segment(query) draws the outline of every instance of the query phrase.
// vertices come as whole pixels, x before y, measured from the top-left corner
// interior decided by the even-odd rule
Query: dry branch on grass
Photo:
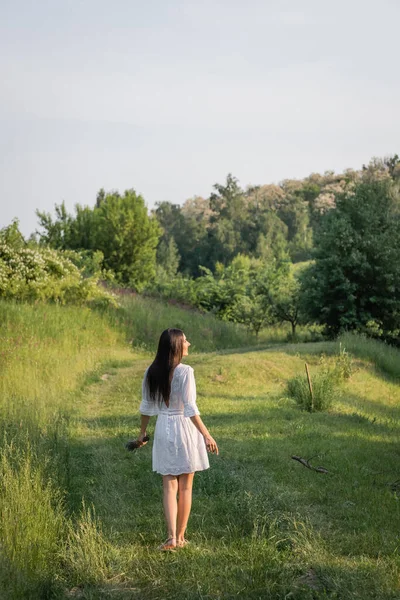
[[[304,466],[314,471],[327,474],[328,470],[325,468],[321,466],[317,467],[313,467],[309,462],[313,457],[309,459],[305,459],[301,457],[294,455],[291,458],[299,462]]]

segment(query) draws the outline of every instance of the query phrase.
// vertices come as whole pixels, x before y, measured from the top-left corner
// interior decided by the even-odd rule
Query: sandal
[[[176,538],[174,537],[170,537],[164,543],[160,545],[157,549],[161,551],[175,551],[177,547],[176,542]],[[175,544],[170,543],[175,540]]]
[[[177,541],[176,547],[179,548],[183,548],[191,543],[188,540],[184,539],[181,541]]]

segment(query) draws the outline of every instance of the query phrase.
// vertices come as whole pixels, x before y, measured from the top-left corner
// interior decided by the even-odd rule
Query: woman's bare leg
[[[183,542],[186,529],[191,509],[192,501],[192,490],[194,473],[189,473],[187,474],[182,474],[178,476],[178,504],[177,527],[177,542],[178,544]]]
[[[166,475],[163,478],[163,503],[164,511],[168,532],[168,539],[173,538],[173,543],[168,545],[176,545],[176,533],[177,511],[177,501],[178,481],[176,476]]]

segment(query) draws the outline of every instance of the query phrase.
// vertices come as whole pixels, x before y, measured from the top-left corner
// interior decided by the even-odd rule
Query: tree
[[[157,265],[163,268],[168,277],[172,277],[176,276],[179,267],[180,257],[179,252],[177,246],[173,237],[171,236],[167,244],[163,239],[159,244],[157,250]]]
[[[118,283],[141,289],[155,276],[156,256],[156,249],[161,232],[158,222],[155,218],[149,217],[143,198],[132,189],[125,191],[122,197],[118,192],[106,193],[101,189],[98,195],[96,204],[94,208],[79,205],[75,206],[75,216],[68,214],[64,203],[55,207],[56,219],[52,220],[51,214],[37,211],[42,231],[38,232],[41,243],[59,249],[101,251],[103,255],[103,268],[115,272]]]
[[[283,276],[286,267],[277,268],[274,262],[268,264],[260,260],[238,254],[228,266],[217,264],[215,273],[203,267],[203,276],[195,280],[197,301],[200,307],[213,312],[221,319],[244,324],[258,335],[261,328],[274,322],[275,318],[269,296],[269,291],[278,276]]]
[[[280,202],[277,214],[281,220],[285,223],[288,229],[288,238],[290,254],[293,261],[296,262],[308,260],[310,257],[313,244],[312,229],[310,225],[310,208],[307,199],[303,196],[301,187],[292,192],[288,192],[284,199]]]
[[[15,250],[18,250],[25,247],[26,243],[22,234],[19,230],[19,223],[18,219],[13,219],[12,223],[5,227],[0,230],[0,242]]]
[[[154,213],[163,231],[160,240],[157,254],[159,262],[163,253],[170,243],[172,237],[179,253],[179,271],[190,276],[196,276],[200,274],[199,265],[207,265],[207,241],[210,210],[208,201],[200,197],[194,197],[186,201],[182,207],[168,202],[159,203]]]
[[[216,191],[210,195],[210,207],[215,215],[215,218],[225,218],[235,220],[240,220],[243,211],[244,201],[244,196],[243,191],[240,187],[237,179],[232,174],[228,174],[224,185],[218,183],[213,186]]]
[[[299,323],[306,321],[302,312],[301,297],[301,288],[299,276],[306,266],[302,262],[301,267],[297,267],[296,271],[292,268],[290,272],[283,275],[284,276],[277,277],[269,292],[270,303],[272,307],[272,311],[277,321],[290,323],[292,329],[291,333],[293,340],[296,336],[296,328]]]
[[[125,191],[123,197],[116,193],[107,195],[99,207],[94,209],[95,230],[94,243],[96,248],[104,253],[104,267],[115,272],[119,282],[125,285],[129,285],[140,290],[155,276],[156,256],[156,249],[161,231],[155,218],[149,218],[143,198],[132,189]]]
[[[73,217],[67,213],[65,202],[63,202],[59,205],[55,205],[56,218],[54,221],[50,213],[43,211],[36,210],[36,214],[39,220],[39,225],[42,229],[42,231],[36,231],[37,234],[42,245],[47,245],[56,249],[63,249],[70,248],[70,225]]]
[[[332,336],[343,330],[354,330],[367,331],[378,326],[386,340],[394,340],[400,331],[400,199],[398,191],[391,181],[386,179],[376,180],[357,183],[352,192],[348,191],[337,197],[335,209],[328,212],[323,219],[316,241],[315,263],[304,273],[302,284],[305,302],[310,317],[325,325]]]
[[[205,267],[200,267],[203,275],[196,279],[196,291],[198,306],[216,314],[223,320],[235,320],[233,313],[234,306],[240,297],[244,296],[250,280],[251,260],[248,256],[237,255],[229,266],[225,266],[221,263],[217,263],[215,273]]]
[[[268,302],[264,294],[256,293],[252,293],[252,295],[241,296],[234,305],[233,312],[234,319],[236,322],[244,324],[249,330],[254,332],[257,338],[261,329],[264,327],[273,323],[274,319],[270,304]]]
[[[214,191],[210,196],[209,204],[211,209],[210,224],[208,230],[208,255],[207,265],[212,269],[216,263],[221,263],[225,265],[229,264],[235,256],[240,253],[245,253],[249,250],[244,233],[244,228],[247,217],[247,202],[243,191],[240,187],[237,179],[229,173],[224,185],[218,183],[214,185]]]
[[[400,178],[400,158],[396,153],[395,155],[387,157],[385,157],[384,162],[384,163],[387,167],[389,172],[389,174],[393,179]]]

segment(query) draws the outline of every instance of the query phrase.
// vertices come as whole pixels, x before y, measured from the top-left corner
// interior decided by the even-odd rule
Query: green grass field
[[[152,355],[129,347],[119,329],[110,327],[108,319],[87,311],[54,307],[21,307],[1,303],[0,350],[2,377],[2,482],[0,486],[1,532],[0,598],[7,600],[24,598],[141,599],[328,599],[393,600],[400,598],[399,534],[400,530],[399,438],[400,388],[396,378],[384,373],[384,361],[377,364],[364,357],[354,357],[355,371],[327,412],[307,414],[285,395],[286,380],[303,372],[306,360],[313,376],[320,369],[319,356],[323,351],[332,362],[339,346],[335,343],[282,345],[262,350],[247,348],[193,354],[185,360],[195,368],[199,407],[204,420],[220,446],[220,456],[210,456],[211,469],[195,476],[193,506],[187,534],[191,546],[172,554],[158,553],[155,547],[166,538],[162,507],[161,477],[151,472],[151,443],[133,454],[125,452],[124,443],[137,434],[139,424],[140,382]],[[297,455],[327,469],[326,475],[306,468],[290,456]],[[189,322],[184,333],[191,335]]]

